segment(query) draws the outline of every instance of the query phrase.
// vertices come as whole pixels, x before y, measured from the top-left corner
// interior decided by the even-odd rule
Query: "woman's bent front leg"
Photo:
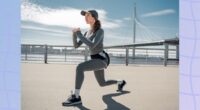
[[[93,59],[88,61],[87,61],[79,64],[76,69],[76,76],[75,85],[75,89],[80,89],[84,80],[84,72],[87,71],[94,71],[101,70],[105,68],[107,67],[105,66],[107,66],[105,62],[99,59]]]

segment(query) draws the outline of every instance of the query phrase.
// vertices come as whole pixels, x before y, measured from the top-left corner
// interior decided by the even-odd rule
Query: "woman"
[[[117,84],[118,86],[118,90],[116,91],[122,91],[123,88],[126,83],[124,80],[120,81],[114,80],[110,80],[106,81],[104,77],[104,70],[109,64],[109,58],[108,54],[104,51],[103,50],[103,44],[104,32],[102,28],[101,29],[101,24],[99,20],[98,19],[98,15],[97,11],[93,10],[88,10],[90,11],[81,11],[81,15],[85,16],[85,19],[86,23],[90,25],[90,30],[88,31],[83,35],[80,30],[80,28],[76,28],[72,30],[73,32],[73,43],[75,48],[76,48],[80,47],[82,43],[85,43],[89,48],[90,52],[91,60],[87,61],[84,62],[79,64],[76,69],[76,73],[75,90],[69,98],[64,102],[62,103],[64,107],[65,106],[73,105],[82,103],[80,95],[79,96],[80,91],[84,78],[84,71],[94,71],[95,76],[98,82],[101,87],[113,84]],[[77,36],[80,39],[77,43]]]

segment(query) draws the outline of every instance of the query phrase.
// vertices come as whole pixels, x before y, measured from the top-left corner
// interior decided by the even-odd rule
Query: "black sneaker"
[[[75,95],[76,94],[72,94],[66,101],[61,104],[64,106],[71,106],[75,105],[80,104],[82,103],[80,95],[77,99]]]
[[[124,79],[121,84],[118,84],[118,91],[117,89],[118,92],[122,91],[124,86],[125,86],[126,82]]]

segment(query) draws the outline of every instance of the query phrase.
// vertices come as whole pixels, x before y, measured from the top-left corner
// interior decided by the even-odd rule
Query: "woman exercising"
[[[108,54],[103,50],[103,45],[104,31],[101,27],[101,24],[99,20],[98,19],[98,14],[96,10],[91,10],[87,11],[81,11],[81,15],[85,16],[85,19],[86,23],[90,25],[90,30],[89,30],[83,35],[81,32],[80,28],[76,28],[72,30],[73,32],[73,43],[75,48],[76,48],[80,47],[82,43],[85,43],[89,48],[91,60],[83,62],[78,65],[76,69],[76,73],[75,88],[74,92],[66,101],[62,103],[64,107],[65,106],[68,106],[77,104],[81,104],[81,96],[79,95],[80,91],[84,78],[84,72],[87,71],[94,71],[95,76],[98,82],[101,87],[110,85],[115,84],[119,85],[118,86],[118,90],[116,91],[122,91],[125,84],[126,84],[125,80],[118,81],[116,80],[107,80],[106,82],[104,75],[104,69],[108,66],[110,61],[109,58]],[[80,39],[77,43],[77,36]]]

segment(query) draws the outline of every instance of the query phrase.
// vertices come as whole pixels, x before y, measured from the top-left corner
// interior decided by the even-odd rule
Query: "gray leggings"
[[[84,62],[79,64],[76,69],[76,74],[75,89],[80,89],[82,85],[84,78],[84,71],[94,71],[94,73],[99,85],[101,86],[105,86],[113,84],[116,84],[117,82],[117,80],[107,80],[106,82],[104,75],[104,70],[107,66],[106,62],[105,60],[97,59],[92,59],[88,61],[86,61]]]

